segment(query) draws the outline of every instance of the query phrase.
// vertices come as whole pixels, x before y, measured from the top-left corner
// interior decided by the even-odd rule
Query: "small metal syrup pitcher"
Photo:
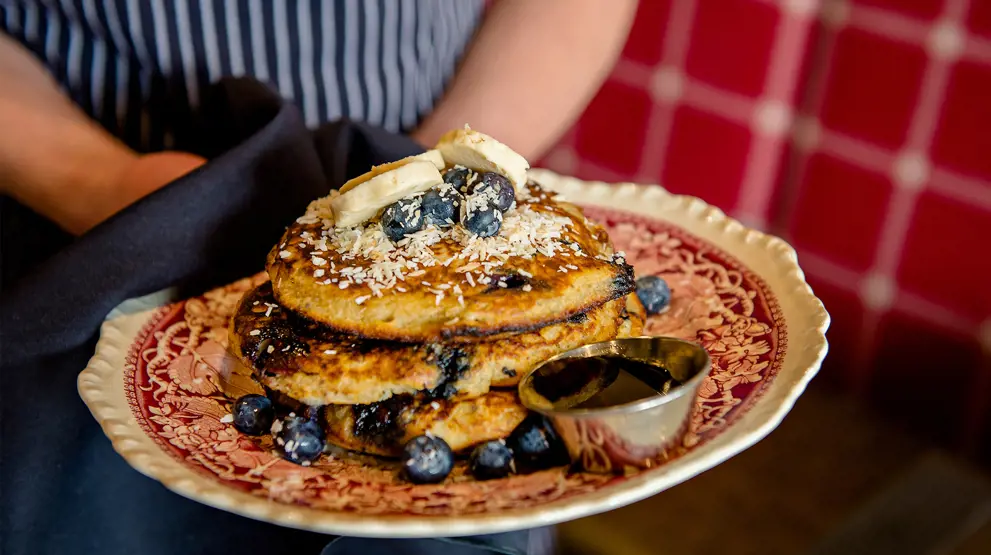
[[[568,351],[546,361],[523,377],[519,385],[520,400],[528,409],[545,415],[551,420],[567,447],[572,460],[586,471],[602,473],[621,473],[629,469],[649,468],[662,460],[683,435],[700,386],[712,367],[708,353],[698,344],[670,337],[638,337],[595,343]]]

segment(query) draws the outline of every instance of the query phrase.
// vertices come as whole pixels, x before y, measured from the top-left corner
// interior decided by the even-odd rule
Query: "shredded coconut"
[[[388,238],[377,221],[370,221],[358,226],[339,228],[334,227],[328,197],[313,202],[298,223],[321,224],[318,232],[300,232],[299,238],[312,249],[310,261],[319,268],[313,272],[316,278],[328,276],[321,284],[336,283],[341,290],[356,285],[364,288],[370,293],[356,298],[355,303],[361,304],[373,296],[381,297],[384,291],[408,292],[404,282],[425,275],[430,267],[451,266],[453,273],[463,275],[463,282],[472,287],[491,284],[494,276],[520,260],[531,261],[540,256],[549,258],[564,255],[584,256],[580,245],[564,237],[572,224],[571,218],[546,210],[535,209],[527,200],[533,197],[528,193],[517,195],[521,203],[504,214],[500,233],[493,237],[481,238],[459,225],[444,229],[429,225],[395,243]],[[496,199],[495,187],[480,187],[462,204],[461,209],[470,212]],[[456,283],[437,284],[434,293],[436,305],[445,297],[448,290],[463,304],[463,292]],[[578,267],[573,265],[557,266],[562,273]],[[405,205],[403,210],[416,210],[418,202]],[[531,273],[524,270],[515,270],[520,276],[533,277]],[[421,281],[419,285],[433,287],[429,282]],[[499,281],[499,287],[506,287],[505,282]],[[478,179],[473,172],[468,179]],[[440,193],[450,193],[449,187]]]

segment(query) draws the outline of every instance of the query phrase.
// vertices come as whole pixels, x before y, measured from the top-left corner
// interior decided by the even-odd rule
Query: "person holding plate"
[[[403,134],[423,145],[433,144],[442,132],[468,122],[501,137],[523,155],[536,159],[576,118],[602,82],[622,46],[637,4],[632,0],[492,0],[288,0],[282,3],[259,0],[14,0],[0,5],[0,192],[3,291],[0,295],[0,378],[2,431],[0,551],[7,554],[114,553],[378,553],[458,552],[449,543],[342,541],[253,521],[183,499],[129,468],[114,452],[76,393],[76,375],[88,362],[103,317],[121,301],[173,285],[196,292],[242,271],[237,261],[255,256],[312,191],[293,193],[294,173],[307,164],[328,164],[340,149],[331,144],[316,155],[300,153],[314,144],[303,127],[325,129],[328,121],[361,122],[349,136],[349,156],[372,152]],[[551,550],[549,530],[495,539],[496,544],[514,543],[534,554]],[[288,100],[295,108],[254,109],[258,81]],[[224,141],[207,131],[223,120]],[[239,194],[262,194],[238,205]],[[289,129],[272,127],[287,118]]]

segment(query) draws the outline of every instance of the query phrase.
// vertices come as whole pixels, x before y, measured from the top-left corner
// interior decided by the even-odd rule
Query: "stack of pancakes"
[[[397,456],[406,441],[423,433],[441,437],[457,452],[508,435],[527,416],[514,391],[521,377],[545,359],[584,344],[639,334],[644,324],[643,306],[637,301],[632,267],[613,249],[604,229],[586,219],[578,207],[559,201],[532,181],[519,190],[515,207],[506,212],[499,235],[482,239],[457,226],[444,230],[430,226],[396,244],[387,239],[375,219],[352,228],[335,228],[327,199],[318,199],[287,231],[269,255],[266,268],[271,280],[244,295],[230,324],[231,348],[270,393],[300,404],[325,407],[327,441],[347,449],[384,456]]]

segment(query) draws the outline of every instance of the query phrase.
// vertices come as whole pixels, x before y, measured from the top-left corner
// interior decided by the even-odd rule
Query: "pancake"
[[[534,331],[477,343],[441,343],[413,344],[363,339],[338,334],[320,325],[297,316],[276,304],[270,283],[266,282],[245,294],[239,303],[231,320],[229,337],[231,350],[246,366],[254,370],[256,379],[270,389],[312,406],[335,404],[366,404],[384,400],[392,396],[425,392],[434,397],[472,398],[488,392],[491,386],[515,386],[522,375],[547,358],[587,343],[640,334],[643,327],[643,309],[635,295],[609,302],[564,322]]]
[[[267,266],[278,304],[340,332],[371,338],[416,343],[444,341],[473,342],[502,334],[531,331],[553,324],[634,292],[634,272],[620,253],[615,253],[604,229],[586,219],[578,207],[558,201],[533,182],[517,198],[517,205],[505,213],[500,234],[486,239],[476,237],[459,225],[443,231],[431,225],[393,245],[376,220],[351,228],[335,229],[328,207],[329,197],[312,202],[305,215],[292,224],[268,257]]]
[[[464,452],[481,443],[507,437],[524,419],[528,412],[520,403],[513,391],[491,391],[486,395],[468,400],[414,400],[410,397],[396,397],[384,402],[371,405],[333,405],[325,408],[327,438],[330,443],[349,450],[390,457],[398,456],[406,442],[415,437],[429,433],[445,440],[455,452]]]

